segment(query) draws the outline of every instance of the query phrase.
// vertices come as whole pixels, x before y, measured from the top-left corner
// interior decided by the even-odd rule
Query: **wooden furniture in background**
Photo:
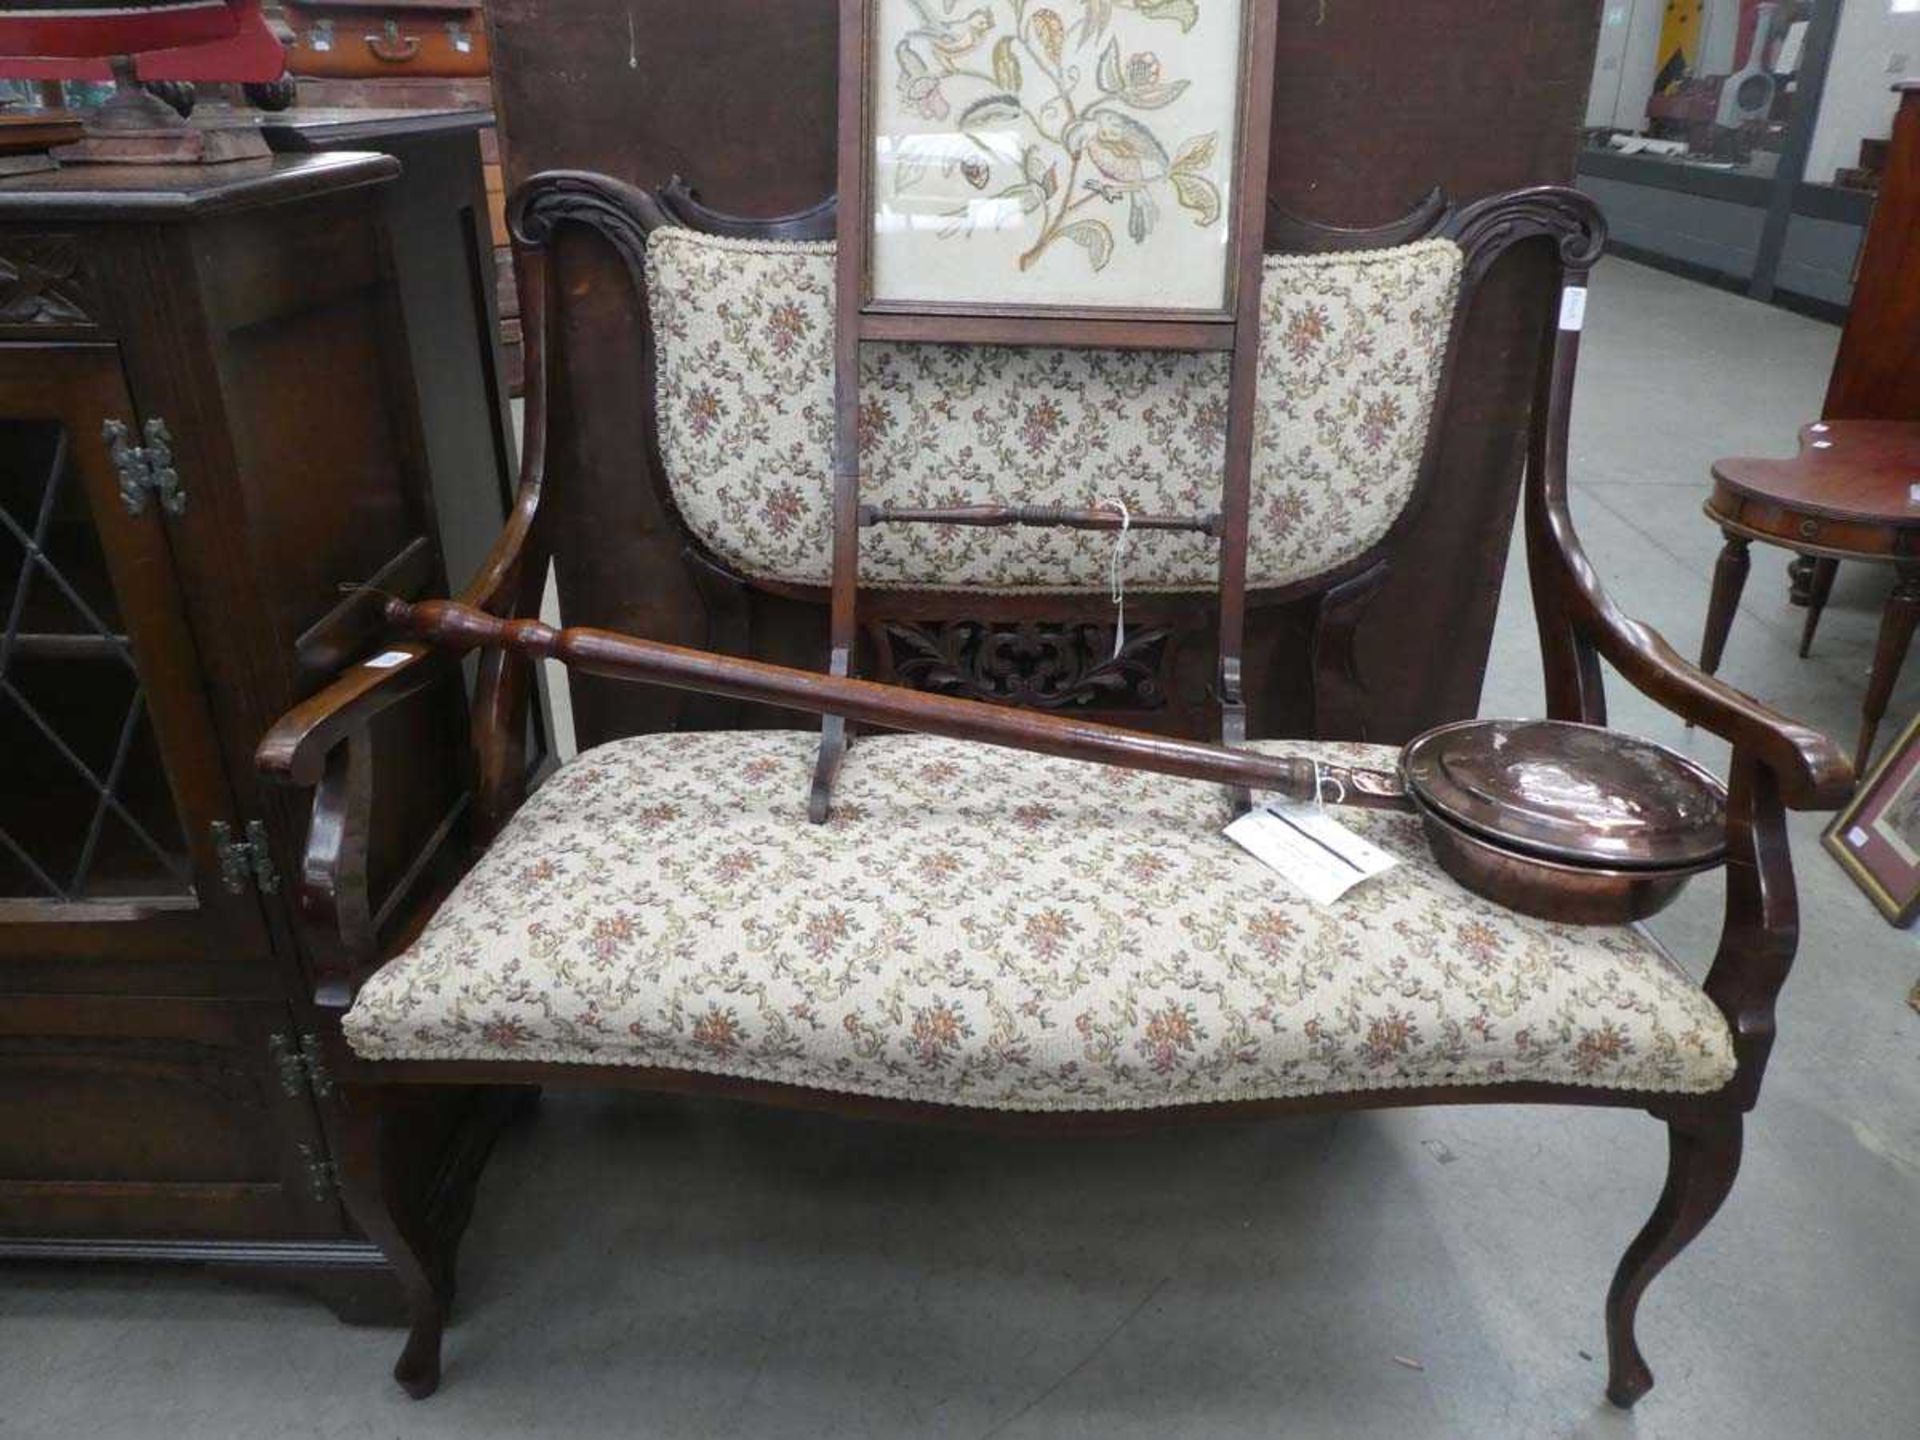
[[[426,459],[438,513],[438,536],[449,573],[467,573],[481,563],[510,501],[516,465],[516,440],[509,399],[511,378],[501,346],[501,322],[490,221],[491,199],[476,138],[491,135],[492,113],[484,108],[410,109],[319,108],[302,105],[262,119],[262,131],[273,150],[291,155],[374,150],[400,161],[401,180],[378,191],[382,222],[388,235],[418,402]]]
[[[510,190],[541,170],[578,166],[647,186],[678,174],[708,203],[730,214],[769,217],[807,211],[834,193],[837,0],[709,0],[695,7],[650,0],[525,0],[491,14],[492,58]],[[1497,0],[1465,9],[1451,0],[1402,0],[1385,21],[1378,6],[1301,2],[1281,5],[1267,197],[1274,207],[1268,248],[1291,249],[1282,212],[1346,228],[1383,225],[1412,212],[1435,185],[1461,197],[1571,180],[1601,12],[1588,0]],[[1393,678],[1362,696],[1343,734],[1401,742],[1441,721],[1475,714],[1519,491],[1539,301],[1553,258],[1540,242],[1510,251],[1476,306],[1436,445],[1444,503],[1397,543],[1378,593],[1354,613],[1356,643],[1366,674]],[[827,621],[822,604],[756,593],[723,638],[711,632],[702,579],[659,501],[635,396],[647,385],[632,338],[636,309],[617,254],[595,236],[576,232],[561,239],[555,345],[565,357],[554,402],[574,420],[552,440],[563,528],[630,535],[635,546],[613,565],[579,552],[560,557],[558,582],[567,619],[811,666]],[[1306,604],[1277,606],[1249,622],[1244,672],[1250,734],[1307,733],[1313,724],[1308,697],[1315,610]],[[574,714],[581,745],[679,725],[784,723],[764,710],[575,678]]]
[[[292,806],[256,782],[249,757],[264,724],[325,680],[364,640],[371,602],[340,593],[343,580],[417,591],[438,585],[441,567],[400,310],[381,222],[381,192],[400,169],[388,156],[339,153],[201,168],[61,171],[0,183],[0,630],[0,1130],[0,1257],[200,1262],[291,1277],[358,1318],[390,1314],[398,1291],[379,1249],[355,1233],[337,1197],[337,1096],[320,1052],[310,967],[293,925],[305,828]],[[458,693],[451,688],[412,716],[408,762],[385,778],[404,817],[365,857],[377,874],[431,866],[466,810]],[[467,1101],[451,1091],[417,1107],[420,1170],[408,1176],[442,1244],[456,1237],[486,1132],[458,1130]]]
[[[1898,86],[1901,96],[1878,196],[1861,257],[1848,316],[1822,414],[1826,420],[1870,419],[1920,421],[1920,169],[1920,81],[1905,81]]]
[[[1749,543],[1756,540],[1794,550],[1810,565],[1808,609],[1800,650],[1804,658],[1810,649],[1841,560],[1864,560],[1894,566],[1897,580],[1888,601],[1863,706],[1863,722],[1854,759],[1856,771],[1865,773],[1876,735],[1920,617],[1920,424],[1894,421],[1839,421],[1812,423],[1800,432],[1800,454],[1791,460],[1733,458],[1713,464],[1714,489],[1704,509],[1727,536],[1715,573],[1699,663],[1709,674],[1717,670],[1750,566]]]
[[[499,131],[496,124],[481,133],[480,144],[487,199],[487,212],[495,266],[494,288],[500,320],[500,345],[507,392],[518,398],[524,389],[524,352],[520,312],[509,232],[506,220],[506,186]]]
[[[1822,411],[1823,420],[1920,421],[1920,263],[1920,81],[1905,81],[1894,87],[1902,97],[1883,159],[1873,215],[1860,258],[1849,310]],[[1808,622],[1809,639],[1833,582],[1835,563],[1803,555],[1789,565],[1791,602],[1812,609]]]

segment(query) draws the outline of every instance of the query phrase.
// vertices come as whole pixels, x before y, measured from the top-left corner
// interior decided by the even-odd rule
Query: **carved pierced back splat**
[[[1120,666],[1111,668],[1113,607],[1104,594],[1019,595],[927,589],[861,590],[857,597],[863,652],[875,678],[1002,703],[1093,710],[1116,721],[1196,735],[1212,727],[1214,711],[1195,697],[1188,658],[1211,630],[1214,605],[1206,594],[1142,594],[1128,598],[1128,646]],[[1571,283],[1581,283],[1605,241],[1601,220],[1588,198],[1569,188],[1537,187],[1454,207],[1436,190],[1389,225],[1345,230],[1267,208],[1264,250],[1271,254],[1366,252],[1432,238],[1451,239],[1463,252],[1460,289],[1417,478],[1405,508],[1379,541],[1341,565],[1299,581],[1245,592],[1249,612],[1307,599],[1315,603],[1313,712],[1316,732],[1364,735],[1365,689],[1354,664],[1353,637],[1368,602],[1387,576],[1388,557],[1409,537],[1431,495],[1459,344],[1482,278],[1516,244],[1541,241],[1555,245]],[[791,215],[756,219],[714,211],[678,178],[652,191],[588,172],[552,171],[536,176],[516,193],[509,213],[519,247],[543,252],[563,225],[594,231],[622,257],[638,300],[648,469],[660,503],[681,525],[688,558],[708,607],[712,648],[751,654],[748,590],[825,607],[828,587],[755,577],[715,554],[678,512],[659,448],[655,339],[647,307],[645,257],[648,234],[663,226],[752,241],[820,241],[834,239],[837,213],[833,198]],[[548,364],[543,336],[529,335],[529,371]],[[1545,334],[1558,297],[1542,293],[1537,324]],[[528,413],[529,434],[545,427],[545,403]]]

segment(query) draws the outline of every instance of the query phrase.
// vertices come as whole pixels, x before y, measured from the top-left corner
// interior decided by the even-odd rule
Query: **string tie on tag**
[[[1314,773],[1314,803],[1317,808],[1324,810],[1327,786],[1333,787],[1335,791],[1333,802],[1336,806],[1344,803],[1347,793],[1346,785],[1338,776],[1325,773],[1321,762],[1316,757],[1313,761]]]
[[[1110,589],[1112,602],[1116,608],[1116,622],[1113,658],[1118,661],[1125,643],[1125,560],[1130,537],[1131,519],[1130,512],[1124,501],[1117,497],[1100,502],[1103,508],[1117,510],[1122,520],[1112,554],[1110,573]]]

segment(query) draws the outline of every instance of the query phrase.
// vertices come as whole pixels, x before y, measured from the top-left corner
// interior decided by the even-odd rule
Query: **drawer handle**
[[[1799,526],[1799,534],[1802,539],[1813,540],[1820,534],[1821,526],[1818,521],[1808,519],[1802,521]]]
[[[401,36],[397,21],[391,19],[386,22],[382,35],[367,35],[365,39],[369,49],[374,56],[384,62],[398,64],[406,63],[418,55],[421,43],[417,36]]]

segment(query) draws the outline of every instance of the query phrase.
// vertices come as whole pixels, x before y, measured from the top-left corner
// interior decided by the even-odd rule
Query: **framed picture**
[[[1874,768],[1822,839],[1825,846],[1870,897],[1891,923],[1907,927],[1920,915],[1920,718],[1916,718],[1878,766]]]
[[[858,166],[861,172],[863,309],[869,313],[1084,314],[1227,321],[1233,316],[1236,263],[1235,196],[1245,123],[1250,54],[1249,16],[1261,0],[844,0],[843,16],[862,22],[843,52],[842,94],[859,97]]]

